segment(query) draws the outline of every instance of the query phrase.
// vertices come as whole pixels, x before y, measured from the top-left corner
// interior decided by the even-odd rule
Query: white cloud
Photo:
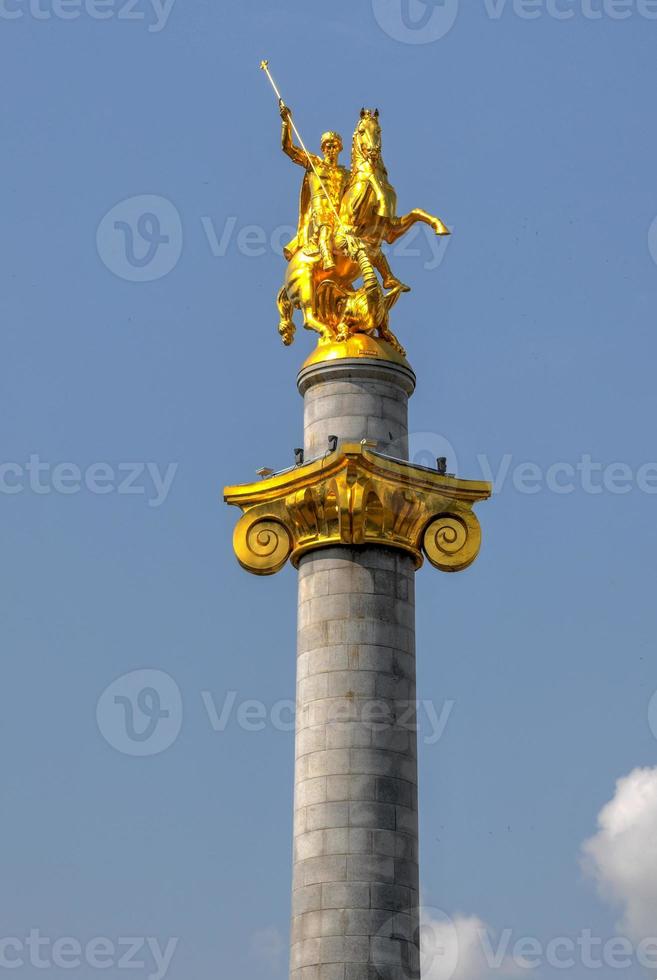
[[[527,976],[527,969],[512,960],[508,955],[508,937],[501,943],[497,941],[491,929],[478,917],[455,916],[450,919],[442,913],[428,910],[423,913],[422,944],[422,980],[487,980],[491,978],[506,980],[520,976]]]
[[[597,882],[601,895],[622,909],[623,915],[619,928],[631,939],[639,943],[657,933],[657,769],[637,769],[617,782],[615,797],[601,811],[598,818],[599,832],[583,845],[583,862],[585,869]]]

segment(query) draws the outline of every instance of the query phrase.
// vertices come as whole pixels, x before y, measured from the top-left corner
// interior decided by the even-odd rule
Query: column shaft
[[[418,834],[415,652],[414,561],[401,551],[379,546],[347,547],[322,548],[305,556],[299,564],[298,657],[291,980],[419,980],[418,921]],[[305,447],[309,456],[324,453],[329,434],[345,440],[377,439],[377,450],[407,459],[407,402],[415,381],[410,370],[371,361],[319,366],[302,372],[298,385],[305,398]]]

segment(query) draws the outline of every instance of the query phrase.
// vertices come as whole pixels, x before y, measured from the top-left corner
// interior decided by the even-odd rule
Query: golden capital
[[[240,507],[243,514],[234,531],[234,549],[241,566],[257,576],[277,573],[289,559],[296,568],[302,555],[319,548],[334,546],[378,545],[400,549],[412,555],[419,569],[426,556],[437,569],[451,573],[465,569],[476,560],[481,544],[481,528],[472,508],[475,503],[488,498],[492,490],[490,483],[461,480],[379,454],[361,443],[343,443],[331,455],[274,475],[257,483],[225,487],[225,502]]]

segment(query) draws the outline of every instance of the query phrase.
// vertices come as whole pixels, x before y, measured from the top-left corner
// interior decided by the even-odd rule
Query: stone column
[[[419,980],[419,952],[417,946],[418,864],[417,745],[415,702],[414,559],[405,552],[379,545],[323,547],[302,557],[299,564],[298,660],[291,980]],[[344,360],[311,366],[300,373],[299,387],[305,401],[305,444],[307,459],[326,452],[328,435],[337,435],[340,441],[378,440],[377,451],[407,459],[407,401],[414,388],[414,376],[406,366],[370,360]]]
[[[408,399],[415,389],[415,376],[409,367],[386,361],[345,359],[314,364],[302,370],[298,379],[298,387],[304,398],[304,434],[306,458],[310,459],[325,454],[329,435],[337,435],[340,442],[359,442],[364,439],[377,441],[377,451],[390,454],[400,459],[408,460]]]

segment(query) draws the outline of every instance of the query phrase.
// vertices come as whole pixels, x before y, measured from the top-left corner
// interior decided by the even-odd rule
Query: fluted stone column
[[[377,545],[320,548],[304,556],[299,563],[298,658],[291,980],[418,980],[419,954],[417,947],[418,862],[417,745],[415,701],[414,560],[402,551]],[[407,459],[407,401],[414,388],[414,376],[406,366],[370,360],[344,360],[311,366],[300,373],[299,386],[305,402],[305,449],[308,457],[325,453],[329,434],[343,440],[377,439],[377,451]]]

